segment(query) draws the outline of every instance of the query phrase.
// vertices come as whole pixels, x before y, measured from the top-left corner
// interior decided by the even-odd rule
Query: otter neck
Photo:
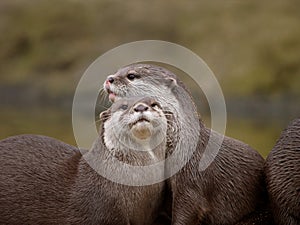
[[[108,137],[104,134],[104,140],[106,140],[102,143],[106,146],[106,158],[115,158],[122,162],[134,165],[144,165],[154,163],[163,160],[165,154],[166,144],[166,140],[164,140],[159,144],[154,146],[155,142],[154,138],[149,139],[145,140],[136,140],[135,138],[131,137],[116,140],[112,136]]]
[[[158,102],[160,102],[164,109],[172,112],[174,119],[175,130],[171,136],[173,137],[175,145],[175,149],[172,149],[172,155],[177,162],[182,162],[186,163],[191,157],[194,151],[196,150],[199,139],[201,126],[202,125],[198,115],[196,107],[191,97],[184,88],[179,86],[175,86],[170,90],[168,94],[160,95],[155,96]],[[176,166],[181,164],[179,163],[175,163],[167,158],[166,161],[166,170],[167,176],[174,174],[174,171],[177,171],[181,168]]]

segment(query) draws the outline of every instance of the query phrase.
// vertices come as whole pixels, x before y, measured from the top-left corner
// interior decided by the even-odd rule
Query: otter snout
[[[149,110],[149,106],[147,104],[140,102],[133,106],[132,110],[139,115],[137,120],[134,124],[132,130],[134,136],[139,139],[146,139],[150,137],[151,135],[152,125],[149,124],[149,119],[145,119],[148,117],[145,117],[144,113]]]
[[[106,81],[106,83],[108,83],[112,84],[114,82],[114,78],[111,76],[109,76]]]
[[[135,105],[133,109],[135,112],[139,112],[142,113],[148,110],[150,108],[148,106],[142,103],[138,103],[140,104]]]
[[[104,88],[109,95],[109,99],[112,103],[113,102],[116,100],[116,93],[115,93],[111,90],[111,86],[110,85],[114,83],[115,79],[113,76],[114,75],[110,75],[105,81],[104,84]]]

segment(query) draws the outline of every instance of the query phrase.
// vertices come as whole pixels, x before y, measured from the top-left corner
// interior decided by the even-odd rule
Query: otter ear
[[[168,87],[172,89],[173,88],[176,86],[177,86],[177,82],[175,78],[169,77],[168,77],[165,79]]]

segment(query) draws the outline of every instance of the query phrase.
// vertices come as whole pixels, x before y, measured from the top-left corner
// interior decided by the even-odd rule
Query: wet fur
[[[270,199],[274,217],[276,224],[281,225],[287,224],[292,225],[300,225],[300,117],[291,122],[289,126],[282,132],[276,144],[266,159],[266,164],[265,169],[268,193]]]

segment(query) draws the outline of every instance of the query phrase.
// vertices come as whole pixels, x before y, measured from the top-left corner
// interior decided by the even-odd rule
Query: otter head
[[[109,99],[113,102],[119,99],[124,97],[143,96],[160,96],[164,97],[168,100],[168,94],[171,93],[172,88],[177,85],[176,77],[171,73],[163,68],[158,66],[141,64],[135,64],[122,68],[112,75],[109,75],[104,83],[104,88],[109,95]]]
[[[200,124],[197,109],[190,93],[183,83],[171,72],[162,67],[154,65],[140,64],[135,64],[119,69],[114,75],[109,75],[104,83],[104,88],[108,94],[111,101],[114,102],[125,97],[136,97],[151,96],[159,102],[165,112],[170,112],[172,119],[171,119],[167,137],[175,141],[169,146],[170,152],[174,152],[173,160],[175,160],[175,164],[179,164],[182,165],[189,160],[197,146],[200,133]],[[174,170],[173,174],[178,171]],[[167,143],[171,143],[169,140]]]
[[[151,150],[163,142],[166,137],[167,127],[167,120],[159,103],[152,98],[148,97],[142,98],[124,98],[115,102],[109,110],[101,114],[102,119],[105,117],[104,126],[104,144],[110,149],[116,149],[120,150],[125,149],[130,149],[142,151]]]

